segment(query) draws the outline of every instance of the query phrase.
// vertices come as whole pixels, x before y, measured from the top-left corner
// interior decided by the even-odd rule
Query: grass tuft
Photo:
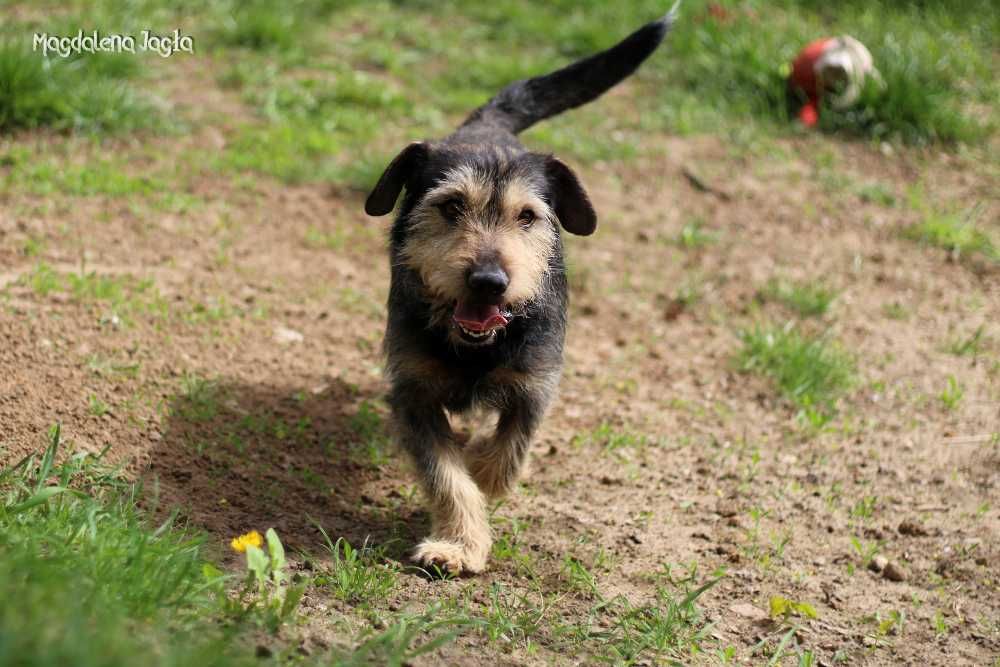
[[[127,54],[119,55],[101,54],[78,58],[44,57],[19,41],[0,41],[0,132],[48,127],[52,129],[91,132],[111,132],[162,128],[166,123],[151,101],[137,93],[125,80],[136,72],[135,60]]]
[[[986,231],[978,227],[973,220],[958,212],[945,212],[934,210],[927,210],[923,220],[904,229],[902,233],[905,238],[945,249],[957,257],[967,257],[979,255],[994,262],[1000,262],[1000,248]]]
[[[824,338],[813,337],[801,333],[790,323],[784,327],[760,326],[741,333],[743,348],[739,354],[738,361],[741,370],[765,375],[774,381],[782,395],[801,410],[801,415],[814,425],[823,426],[835,412],[837,399],[851,386],[855,370],[853,360],[837,346]]]
[[[325,541],[325,546],[332,558],[331,566],[317,577],[317,584],[327,589],[338,598],[348,603],[369,605],[384,600],[397,586],[397,574],[390,566],[380,563],[383,558],[381,552],[365,544],[361,549],[355,549],[342,537],[333,542],[322,528],[320,529]]]
[[[772,278],[761,292],[761,296],[766,300],[779,302],[800,315],[806,317],[816,317],[826,314],[838,293],[820,283],[800,282],[792,282]]]

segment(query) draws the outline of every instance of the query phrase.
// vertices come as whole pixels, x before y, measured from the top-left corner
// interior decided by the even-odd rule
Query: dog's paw
[[[430,574],[445,573],[455,576],[462,574],[474,574],[484,571],[486,563],[486,550],[480,553],[460,543],[427,538],[416,547],[412,559],[426,569]]]

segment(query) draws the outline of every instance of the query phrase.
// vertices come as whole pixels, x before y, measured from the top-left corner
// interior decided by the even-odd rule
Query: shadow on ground
[[[148,465],[142,473],[149,501],[161,514],[177,509],[192,526],[206,530],[224,546],[232,536],[254,529],[274,528],[288,547],[316,553],[325,542],[318,525],[334,540],[342,536],[356,546],[366,542],[383,546],[390,557],[400,557],[427,522],[413,494],[410,479],[390,443],[384,427],[385,411],[377,399],[377,388],[360,388],[337,381],[307,392],[287,387],[193,380],[185,382],[185,391],[172,400],[162,439],[153,447]]]

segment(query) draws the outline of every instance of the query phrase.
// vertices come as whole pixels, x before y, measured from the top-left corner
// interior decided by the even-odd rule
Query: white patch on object
[[[874,65],[871,53],[860,41],[848,35],[844,35],[835,39],[815,62],[814,67],[819,87],[826,91],[829,100],[834,108],[845,108],[857,101],[868,76],[880,82],[881,78]]]

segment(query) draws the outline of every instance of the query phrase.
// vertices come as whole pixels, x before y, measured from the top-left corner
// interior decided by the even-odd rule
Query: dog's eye
[[[460,217],[464,210],[462,200],[455,198],[446,201],[438,206],[441,213],[444,217],[450,221],[456,221]]]
[[[532,225],[536,219],[535,212],[528,208],[524,208],[520,213],[517,219],[521,226],[526,229]]]

